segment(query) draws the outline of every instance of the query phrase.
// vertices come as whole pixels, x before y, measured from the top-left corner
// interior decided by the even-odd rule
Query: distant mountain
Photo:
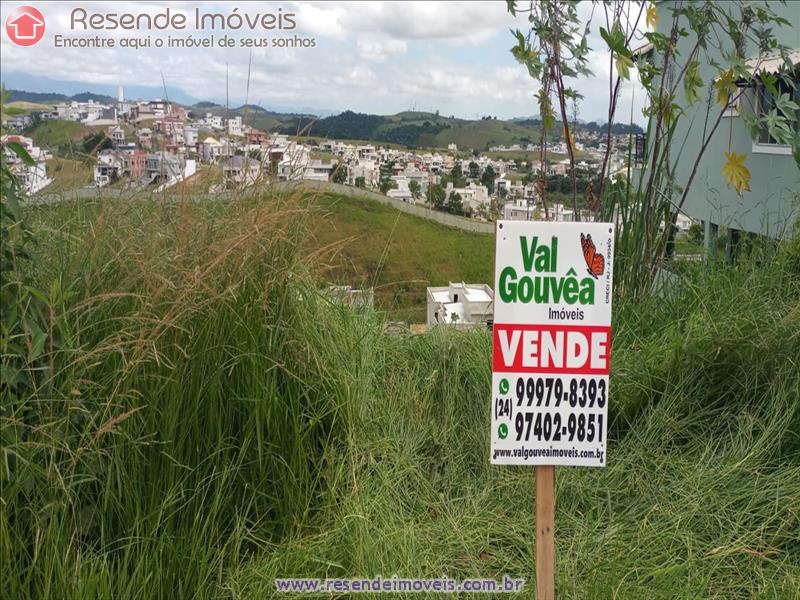
[[[92,92],[84,92],[73,95],[68,99],[72,101],[83,102],[87,102],[91,100],[95,102],[99,102],[107,104],[112,104],[116,102],[116,98],[107,95],[91,93]]]
[[[87,102],[90,100],[102,103],[110,103],[115,102],[115,99],[106,95],[89,92],[82,92],[69,96],[64,94],[54,93],[45,93],[29,92],[21,90],[7,90],[9,102],[21,101],[42,104],[50,104],[73,101],[82,102]]]
[[[502,120],[492,119],[469,120],[442,116],[436,113],[407,111],[388,116],[368,114],[346,111],[336,115],[319,119],[303,118],[290,119],[279,129],[282,133],[291,134],[303,133],[307,135],[348,140],[368,140],[402,145],[411,147],[442,148],[454,143],[462,150],[486,150],[493,145],[533,143],[537,135],[537,129]]]
[[[617,134],[625,134],[632,133],[636,134],[643,133],[643,128],[636,124],[620,123],[614,123],[612,126],[612,133]],[[583,129],[594,132],[607,132],[607,123],[599,123],[595,121],[588,122],[578,119],[577,122],[579,129]],[[539,116],[532,116],[530,117],[516,117],[510,120],[521,125],[539,127],[541,123]],[[560,121],[556,121],[553,129],[561,129]]]
[[[536,143],[539,139],[541,122],[537,116],[522,117],[506,120],[489,117],[474,120],[443,116],[436,112],[406,111],[391,115],[366,114],[348,110],[322,117],[323,110],[294,111],[290,108],[272,106],[267,108],[262,104],[245,104],[235,108],[227,108],[217,102],[192,100],[183,103],[201,117],[206,111],[218,116],[241,116],[245,124],[266,131],[276,131],[291,135],[302,135],[343,140],[365,140],[417,148],[443,148],[455,143],[461,151],[486,151],[492,146]],[[57,92],[31,92],[14,89],[9,91],[9,101],[24,101],[45,104],[69,101],[83,101],[114,102],[113,96],[89,91],[69,95]],[[642,133],[642,127],[616,122],[611,129],[614,134]],[[587,123],[579,121],[577,128],[604,134],[607,126],[594,121]],[[551,140],[560,138],[561,124],[556,122],[549,136]],[[181,102],[170,94],[170,100]],[[161,94],[145,96],[155,98]]]
[[[612,126],[612,133],[617,134],[627,134],[629,133],[640,134],[645,132],[638,124],[618,123],[614,123]],[[607,123],[600,124],[594,121],[582,124],[582,127],[590,131],[599,132],[606,132],[608,125]]]
[[[265,113],[269,113],[269,111],[261,106],[256,105],[252,104],[245,104],[235,109],[238,112],[243,112],[248,111],[246,112]]]

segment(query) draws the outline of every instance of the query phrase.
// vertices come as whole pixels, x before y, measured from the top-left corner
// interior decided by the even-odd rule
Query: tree
[[[449,196],[446,203],[445,207],[446,211],[452,214],[462,215],[464,211],[462,198],[459,193],[454,191]]]
[[[428,186],[427,196],[427,200],[433,209],[441,210],[444,206],[445,200],[445,192],[442,186],[438,184],[432,184]]]
[[[491,165],[487,165],[481,177],[481,184],[487,187],[489,193],[492,193],[494,189],[494,185],[496,177],[496,173]]]
[[[366,188],[366,184],[365,179],[363,176],[358,176],[360,177],[356,177],[354,183],[355,183],[355,187],[363,189]]]
[[[688,239],[692,244],[697,245],[702,245],[704,241],[704,231],[703,226],[697,223],[693,223],[690,227],[687,233]]]
[[[512,54],[537,82],[542,140],[540,147],[542,165],[546,163],[546,135],[556,125],[554,106],[560,108],[562,136],[568,145],[573,183],[573,209],[577,204],[577,180],[566,108],[581,99],[579,93],[564,84],[566,79],[588,76],[588,41],[593,23],[602,23],[598,31],[609,53],[606,138],[593,219],[610,221],[622,206],[634,207],[626,222],[635,223],[636,234],[620,236],[616,249],[626,259],[615,270],[615,276],[627,293],[647,295],[664,259],[675,222],[689,195],[703,157],[718,130],[731,106],[736,105],[751,85],[762,85],[775,102],[790,110],[771,110],[767,115],[743,110],[739,115],[754,137],[762,130],[788,146],[800,165],[800,137],[796,133],[798,113],[781,89],[794,89],[791,48],[779,42],[777,28],[792,28],[792,24],[773,10],[771,3],[734,0],[722,3],[706,0],[671,4],[666,9],[655,3],[612,0],[595,4],[605,17],[583,25],[577,15],[577,3],[552,0],[524,3],[509,0],[508,8],[512,15],[525,15],[525,31],[516,30]],[[643,177],[628,176],[610,180],[608,176],[617,104],[622,84],[636,74],[650,101],[645,113],[650,121],[644,146]],[[730,136],[722,170],[727,186],[740,195],[749,187],[749,171],[744,163],[747,155],[735,153]],[[766,55],[780,56],[786,68],[778,73],[760,74],[760,63]],[[684,151],[684,130],[699,138],[698,149],[688,157]],[[631,50],[645,39],[652,50],[650,57],[636,56]],[[759,49],[757,64],[749,64],[753,48]],[[689,167],[676,181],[679,163]],[[541,194],[545,218],[549,218],[545,194]],[[690,119],[704,125],[693,129],[685,122]]]
[[[465,181],[460,161],[457,161],[454,166],[451,170],[450,175],[454,187],[464,187]]]
[[[478,179],[480,176],[480,167],[475,161],[471,161],[468,166],[469,177],[472,179]]]
[[[588,65],[588,26],[584,29],[578,15],[577,3],[569,3],[556,0],[545,0],[530,4],[530,8],[518,10],[514,1],[508,2],[508,10],[514,15],[527,12],[530,31],[528,37],[517,29],[514,33],[518,44],[510,50],[513,56],[528,69],[529,74],[541,84],[536,96],[539,103],[541,122],[541,159],[544,164],[547,132],[555,126],[555,116],[551,97],[554,93],[560,111],[561,123],[569,157],[573,182],[572,200],[575,220],[580,219],[577,207],[577,191],[575,183],[575,167],[574,146],[567,114],[567,102],[577,103],[582,96],[573,88],[565,86],[564,79],[591,75]],[[549,211],[544,195],[542,199],[546,215]]]
[[[397,182],[388,177],[385,177],[381,179],[379,186],[380,192],[385,195],[390,189],[397,189]]]
[[[342,184],[346,183],[347,179],[347,167],[343,164],[339,164],[334,170],[332,176],[332,181],[335,183]]]
[[[414,200],[418,200],[421,195],[421,189],[420,184],[415,180],[410,181],[408,186]]]

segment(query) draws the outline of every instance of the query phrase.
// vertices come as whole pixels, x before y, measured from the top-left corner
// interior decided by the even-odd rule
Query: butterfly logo
[[[596,279],[603,274],[605,266],[605,262],[604,258],[601,254],[597,253],[595,245],[590,234],[581,234],[581,246],[583,255],[590,274]]]

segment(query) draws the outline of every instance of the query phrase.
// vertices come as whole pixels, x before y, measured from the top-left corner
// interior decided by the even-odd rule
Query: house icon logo
[[[43,37],[45,30],[45,21],[44,17],[40,11],[30,6],[20,6],[9,13],[5,23],[6,34],[13,43],[19,46],[30,46],[34,45]]]

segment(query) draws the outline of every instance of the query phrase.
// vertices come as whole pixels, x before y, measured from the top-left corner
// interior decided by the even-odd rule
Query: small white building
[[[208,163],[215,162],[221,158],[232,156],[236,148],[227,140],[218,140],[209,136],[200,144],[199,151],[203,161]]]
[[[8,165],[11,172],[27,194],[34,194],[51,183],[52,179],[48,178],[46,161],[48,154],[34,145],[31,138],[18,135],[3,135],[0,141],[3,147],[2,160]],[[10,149],[5,146],[9,142],[17,142],[26,150],[33,161],[32,165],[27,164]]]
[[[137,129],[135,133],[137,141],[141,147],[145,148],[149,148],[152,143],[152,132],[150,128],[141,128]]]
[[[192,150],[196,149],[198,141],[199,130],[199,126],[195,125],[186,125],[184,129],[184,146],[188,149]]]
[[[239,137],[244,135],[243,128],[243,124],[241,116],[238,116],[227,119],[227,131],[228,135],[235,136]]]
[[[338,164],[336,161],[326,162],[314,159],[309,162],[305,169],[303,178],[307,180],[321,181],[325,182],[330,181],[331,174]]]
[[[485,326],[493,320],[493,291],[487,284],[451,283],[446,287],[427,287],[427,325],[429,330],[438,325],[445,325],[466,328]]]
[[[409,187],[409,179],[402,175],[395,175],[391,177],[391,179],[397,187],[387,190],[386,195],[391,198],[408,203],[413,203],[414,199]]]
[[[518,198],[508,202],[504,205],[503,218],[506,220],[537,220],[539,212],[534,203],[526,198]]]
[[[97,162],[94,168],[94,183],[95,187],[104,187],[112,183],[120,177],[124,171],[126,162],[124,156],[119,152],[111,149],[107,149],[99,152],[97,156]]]
[[[121,145],[125,143],[125,132],[123,128],[119,126],[112,126],[107,133],[108,138],[117,146]]]
[[[278,164],[277,174],[280,181],[289,181],[300,180],[304,178],[308,167],[311,163],[310,156],[310,151],[306,147],[291,142],[285,149],[283,153],[283,157]]]
[[[223,174],[223,180],[226,185],[247,186],[254,184],[261,174],[261,162],[244,155],[237,155],[231,157],[223,162],[222,166]]]
[[[220,130],[224,129],[223,120],[222,116],[215,116],[210,113],[206,113],[204,120],[205,124],[215,129]]]
[[[464,208],[469,208],[475,211],[482,207],[487,206],[490,201],[489,193],[485,186],[475,184],[474,182],[470,182],[465,188],[454,188],[452,182],[448,182],[445,191],[448,200],[453,192],[460,195]]]
[[[347,179],[348,185],[355,186],[358,179],[363,178],[366,187],[375,187],[379,184],[380,178],[380,171],[379,166],[372,161],[363,160],[359,160],[348,164],[348,175]]]

